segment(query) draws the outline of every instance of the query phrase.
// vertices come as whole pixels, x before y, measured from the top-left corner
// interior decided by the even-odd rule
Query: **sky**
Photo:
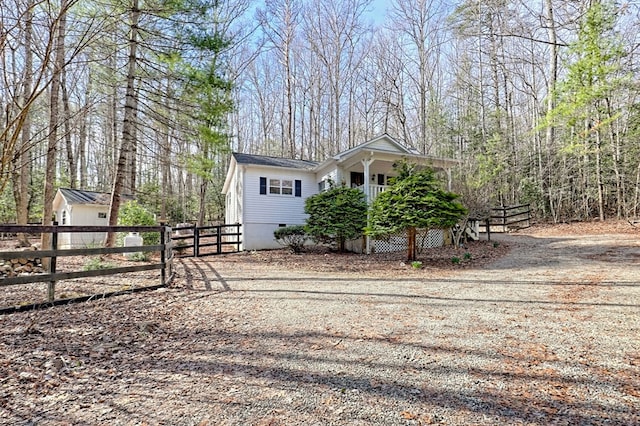
[[[381,24],[384,20],[386,13],[386,11],[389,5],[389,0],[374,0],[371,5],[371,10],[370,15],[373,20],[374,24]]]

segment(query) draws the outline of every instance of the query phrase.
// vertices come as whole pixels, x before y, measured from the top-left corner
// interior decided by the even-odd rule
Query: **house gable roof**
[[[386,133],[369,140],[354,147],[339,153],[329,158],[319,165],[315,170],[323,170],[329,167],[333,167],[337,164],[344,165],[348,165],[354,162],[359,162],[359,159],[366,155],[371,155],[375,153],[378,158],[385,158],[389,159],[406,157],[419,159],[426,158],[420,154],[416,149],[408,148]]]
[[[58,191],[62,197],[66,200],[67,204],[72,205],[85,205],[108,206],[111,200],[111,194],[102,192],[90,191],[66,188],[59,188]],[[134,199],[132,195],[121,195],[122,199],[129,201]]]
[[[318,163],[313,161],[292,159],[258,155],[239,153],[234,153],[232,154],[238,165],[239,164],[250,165],[254,165],[285,168],[301,169],[312,170]]]
[[[419,153],[406,147],[386,133],[369,140],[345,151],[339,153],[332,158],[338,161],[340,161],[347,158],[364,149],[376,151],[407,155],[419,155]]]
[[[234,152],[232,155],[231,159],[223,187],[221,192],[225,194],[228,192],[232,179],[238,165],[268,167],[289,169],[293,169],[311,172],[318,164],[318,163],[314,161],[284,158]]]

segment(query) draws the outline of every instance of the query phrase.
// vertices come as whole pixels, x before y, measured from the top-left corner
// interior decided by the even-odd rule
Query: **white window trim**
[[[295,197],[295,179],[291,178],[273,177],[267,176],[267,195],[272,196]],[[272,181],[278,181],[278,187],[272,185]],[[271,192],[271,188],[278,188],[279,192]],[[287,189],[290,190],[290,193],[286,194],[283,193],[283,189]],[[290,186],[283,186],[284,181],[290,182]]]

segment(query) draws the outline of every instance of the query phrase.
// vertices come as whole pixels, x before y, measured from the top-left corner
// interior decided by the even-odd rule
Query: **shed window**
[[[62,225],[66,225],[67,223],[67,212],[66,210],[62,210]]]
[[[106,219],[107,217],[107,213],[105,212],[98,212],[98,218],[102,219]]]

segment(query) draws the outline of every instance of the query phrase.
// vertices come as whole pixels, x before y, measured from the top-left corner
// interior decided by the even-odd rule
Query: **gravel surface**
[[[493,236],[511,249],[508,254],[483,267],[454,270],[354,271],[343,272],[268,261],[261,253],[179,260],[177,265],[178,279],[173,287],[159,291],[0,317],[0,424],[245,425],[499,425],[640,425],[640,239],[637,232],[575,236],[532,231],[527,235]]]

